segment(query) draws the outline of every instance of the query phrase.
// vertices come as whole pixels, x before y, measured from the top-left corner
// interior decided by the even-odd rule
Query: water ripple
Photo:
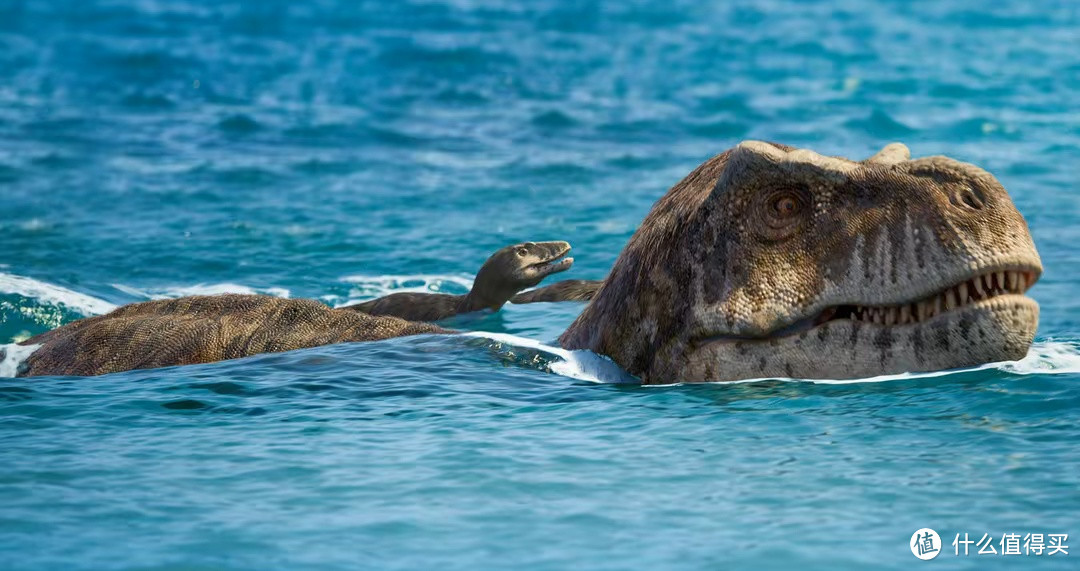
[[[701,162],[747,137],[806,146],[831,154],[866,157],[894,139],[907,142],[916,156],[947,154],[984,166],[1000,178],[1026,217],[1048,271],[1031,293],[1042,306],[1039,340],[1025,360],[960,371],[829,384],[776,379],[721,385],[645,387],[623,380],[617,367],[590,353],[564,352],[551,342],[581,312],[581,304],[530,304],[453,322],[476,337],[430,336],[324,347],[213,364],[82,378],[4,379],[0,387],[0,567],[16,569],[218,568],[379,569],[753,568],[906,569],[912,561],[904,544],[918,526],[954,533],[1069,532],[1077,514],[1078,361],[1077,165],[1080,121],[1069,105],[1080,97],[1080,15],[1070,2],[803,2],[772,0],[634,2],[464,1],[212,3],[200,0],[0,2],[0,343],[14,365],[11,341],[127,302],[231,290],[316,299],[338,306],[398,291],[465,292],[478,265],[496,248],[522,240],[565,239],[575,246],[574,278],[601,279],[658,196]],[[1024,557],[1025,566],[1056,568],[1068,559]],[[951,565],[971,567],[991,560],[958,558]]]

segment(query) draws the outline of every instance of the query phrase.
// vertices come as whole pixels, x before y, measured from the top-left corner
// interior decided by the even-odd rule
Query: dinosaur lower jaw
[[[561,255],[538,263],[527,266],[527,271],[534,275],[545,276],[565,271],[571,268],[574,261],[573,257],[567,257],[563,258]]]
[[[764,336],[752,337],[715,336],[691,340],[677,361],[657,361],[642,377],[647,383],[691,382],[718,382],[756,378],[851,379],[906,372],[938,371],[1020,359],[1027,355],[1038,326],[1039,304],[1025,294],[1038,277],[1038,271],[1008,271],[983,274],[942,290],[930,296],[894,305],[837,305]]]
[[[699,382],[721,382],[745,379],[783,378],[802,379],[860,379],[900,373],[937,371],[979,366],[989,363],[1019,360],[1028,354],[1038,326],[1039,308],[1034,300],[1024,295],[1005,294],[986,298],[937,315],[920,322],[901,325],[888,325],[845,319],[832,320],[791,335],[767,338],[719,339],[687,347],[676,359],[655,362],[641,376],[646,383]]]

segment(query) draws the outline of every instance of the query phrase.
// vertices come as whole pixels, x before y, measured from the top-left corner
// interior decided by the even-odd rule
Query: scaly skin
[[[226,294],[144,302],[124,306],[104,315],[79,320],[26,340],[22,345],[41,345],[22,364],[17,376],[64,375],[88,376],[128,370],[212,362],[263,353],[284,351],[350,341],[370,341],[417,334],[450,332],[431,324],[407,321],[392,317],[376,317],[357,312],[335,309],[313,300],[283,299],[267,296]]]
[[[570,250],[570,244],[561,242],[522,243],[498,250],[481,268],[469,294],[461,296],[433,294],[396,294],[368,302],[368,313],[356,305],[334,310],[316,301],[245,295],[199,296],[131,304],[102,316],[79,320],[24,341],[22,345],[40,345],[17,371],[18,376],[64,375],[97,375],[126,370],[212,362],[270,352],[277,352],[350,341],[371,341],[424,333],[453,333],[428,323],[399,318],[434,320],[467,311],[501,307],[514,293],[537,284],[546,276],[570,268],[573,258],[558,260]]]
[[[565,349],[588,349],[607,356],[646,383],[717,381],[767,377],[854,378],[902,372],[939,370],[1023,358],[1034,338],[1039,306],[1023,294],[1043,271],[1026,224],[997,179],[978,167],[940,156],[910,160],[906,146],[894,143],[862,163],[779,145],[749,141],[705,162],[659,200],[621,254],[595,298],[559,339]]]
[[[477,273],[473,286],[467,295],[401,292],[342,308],[369,314],[393,316],[416,321],[436,321],[460,314],[483,310],[497,311],[519,291],[536,285],[549,275],[570,269],[574,258],[563,258],[571,249],[569,243],[562,241],[547,242],[528,242],[504,247],[490,256]]]
[[[590,301],[604,282],[601,280],[564,280],[550,285],[521,293],[511,298],[511,303],[520,304],[542,302],[585,301]]]
[[[1023,294],[1043,270],[1026,225],[997,179],[977,167],[940,156],[911,160],[905,146],[894,144],[862,163],[751,140],[705,162],[662,197],[630,240],[593,300],[559,339],[565,349],[588,349],[607,356],[646,383],[721,381],[761,377],[852,378],[902,372],[938,370],[1023,358],[1034,338],[1039,306]],[[74,322],[23,343],[41,345],[26,361],[20,375],[87,375],[131,369],[203,362],[345,341],[374,340],[410,334],[447,332],[436,326],[327,308],[316,302],[248,296],[213,296],[134,304],[102,316]]]

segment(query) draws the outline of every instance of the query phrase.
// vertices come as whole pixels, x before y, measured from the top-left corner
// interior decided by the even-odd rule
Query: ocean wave
[[[738,382],[755,382],[765,380],[776,380],[798,382],[807,382],[819,384],[844,384],[871,383],[941,377],[977,371],[995,369],[1003,372],[1022,375],[1080,373],[1080,347],[1075,343],[1056,341],[1040,341],[1033,344],[1024,358],[1018,361],[1012,361],[989,363],[974,367],[917,373],[904,373],[856,379],[794,379],[790,378],[770,379],[749,379]]]
[[[15,377],[18,372],[19,366],[41,345],[29,345],[25,346],[12,343],[0,345],[0,378],[9,377]]]
[[[355,275],[342,277],[341,281],[353,285],[347,295],[327,295],[320,297],[336,308],[345,306],[394,293],[410,292],[427,293],[443,293],[458,295],[466,293],[472,288],[473,280],[469,275],[432,275],[418,274],[416,275],[381,275],[377,276]]]
[[[1051,341],[1035,342],[1025,357],[1018,361],[989,363],[975,367],[919,373],[903,373],[855,379],[756,378],[722,382],[715,384],[751,383],[765,381],[781,381],[820,384],[848,384],[871,383],[941,377],[982,370],[995,369],[1003,372],[1020,375],[1073,374],[1080,373],[1080,342]],[[641,382],[607,358],[586,350],[569,350],[514,335],[484,332],[472,332],[462,334],[467,337],[477,337],[546,353],[562,359],[549,364],[550,371],[565,377],[599,383],[636,383]]]
[[[482,332],[468,332],[461,335],[465,337],[485,338],[496,342],[531,349],[553,355],[560,358],[549,365],[551,371],[559,375],[575,379],[599,383],[609,383],[616,384],[641,382],[609,359],[587,350],[569,350],[545,344],[538,341],[509,334]]]
[[[41,302],[63,306],[86,316],[96,315],[110,312],[118,306],[107,301],[62,287],[26,277],[0,272],[0,293],[13,294],[36,299]]]
[[[16,182],[20,177],[20,171],[16,167],[7,165],[0,163],[0,182],[9,183]]]
[[[111,284],[114,288],[127,294],[151,300],[169,299],[197,295],[242,294],[254,295],[253,294],[267,295],[284,298],[289,298],[291,293],[288,289],[276,287],[256,288],[234,283],[221,283],[219,284],[197,284],[189,286],[171,286],[141,289],[121,284]]]
[[[255,119],[245,114],[240,113],[231,115],[218,121],[217,125],[219,129],[226,133],[239,135],[252,133],[261,129],[262,125]]]
[[[845,122],[845,127],[858,131],[862,131],[878,137],[891,137],[896,138],[907,137],[917,132],[917,129],[906,124],[892,115],[880,109],[875,109],[868,117],[849,120]]]
[[[1019,361],[993,364],[989,366],[1014,374],[1026,375],[1041,374],[1073,374],[1080,373],[1080,343],[1054,340],[1049,340],[1034,343],[1025,358]]]

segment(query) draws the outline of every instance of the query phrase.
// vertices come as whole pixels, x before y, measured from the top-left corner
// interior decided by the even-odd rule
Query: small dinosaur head
[[[567,270],[573,265],[573,258],[569,257],[564,258],[571,248],[569,243],[563,241],[527,242],[504,247],[490,256],[477,273],[472,291],[482,295],[486,298],[501,299],[503,303],[522,289],[535,286],[549,275]]]
[[[669,191],[655,206],[621,254],[603,288],[560,340],[567,349],[586,348],[607,355],[648,383],[718,381],[760,377],[853,378],[900,372],[938,370],[1020,358],[1026,354],[1037,327],[1038,305],[1024,294],[1043,271],[1026,224],[998,180],[980,168],[944,157],[911,158],[906,147],[894,143],[866,161],[857,162],[776,144],[748,141],[706,162]]]

